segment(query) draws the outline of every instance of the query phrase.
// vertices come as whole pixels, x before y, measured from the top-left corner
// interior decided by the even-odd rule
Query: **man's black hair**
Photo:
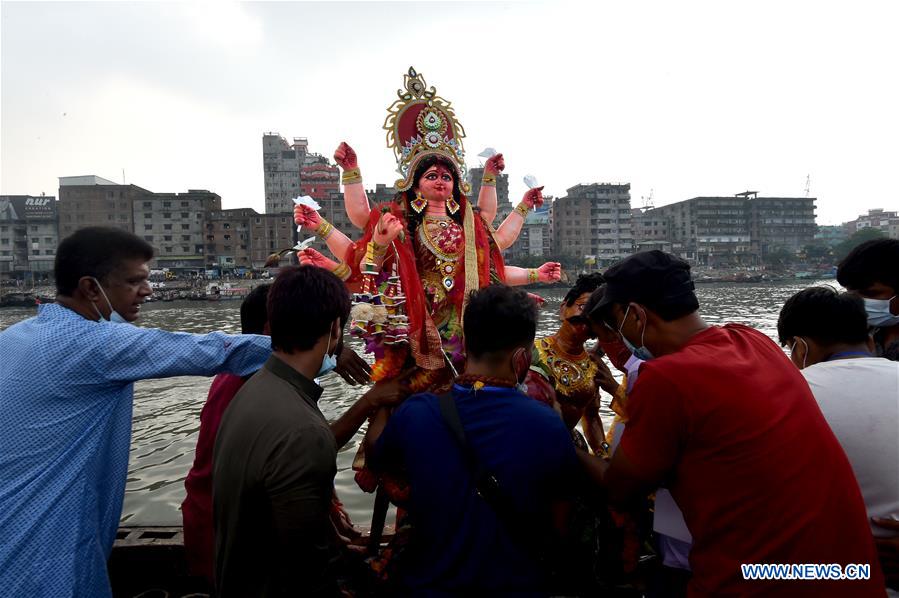
[[[64,296],[72,296],[81,277],[90,276],[103,282],[109,274],[121,266],[124,261],[131,259],[141,259],[149,262],[154,256],[153,246],[131,232],[111,227],[88,227],[79,230],[64,239],[57,248],[54,266],[57,293]]]
[[[606,285],[602,284],[593,291],[585,306],[584,304],[583,314],[597,323],[602,322],[602,310],[597,310],[595,309],[603,297]]]
[[[279,350],[290,354],[311,349],[320,338],[327,333],[334,320],[338,318],[342,329],[348,318],[350,310],[350,298],[345,286],[337,277],[323,268],[307,265],[282,268],[268,293],[267,308],[273,350]]]
[[[578,276],[574,286],[568,291],[563,300],[565,304],[569,307],[573,305],[579,297],[585,293],[592,293],[604,283],[604,279],[601,273],[595,273],[587,274]]]
[[[830,346],[838,344],[855,344],[864,343],[868,337],[867,316],[863,301],[859,296],[848,293],[840,293],[828,286],[808,288],[796,293],[786,301],[779,315],[777,327],[779,342],[784,346],[791,337],[807,337],[824,346]]]
[[[878,282],[892,288],[895,292],[899,292],[899,239],[876,239],[864,242],[853,249],[838,265],[837,280],[842,286],[855,291],[863,290]]]
[[[464,340],[467,352],[472,357],[479,358],[487,354],[510,351],[533,342],[536,333],[537,313],[536,303],[525,291],[504,285],[495,284],[471,293],[464,315]]]
[[[245,297],[240,307],[241,327],[242,334],[264,334],[264,327],[267,321],[267,300],[269,291],[272,285],[271,283],[266,283],[257,286]]]
[[[696,312],[699,308],[699,303],[695,293],[691,291],[677,297],[668,298],[663,301],[656,301],[650,300],[645,302],[644,305],[655,313],[665,321],[669,322],[683,317]]]

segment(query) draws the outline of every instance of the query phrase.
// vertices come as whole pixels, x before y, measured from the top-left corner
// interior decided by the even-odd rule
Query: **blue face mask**
[[[874,299],[864,298],[864,302],[869,326],[876,327],[887,327],[899,324],[899,315],[892,314],[890,310],[890,303],[896,296],[889,299]]]
[[[108,319],[109,322],[118,324],[125,323],[129,323],[126,319],[113,309],[112,305],[102,286],[97,279],[92,277],[92,279],[97,284],[100,291],[110,310],[110,315]],[[101,320],[106,320],[94,302],[93,304],[94,308]]]
[[[334,370],[337,366],[336,347],[335,350],[335,354],[329,354],[327,348],[330,347],[331,333],[329,330],[329,335],[325,353],[322,359],[322,363],[318,372],[315,377],[318,378]]]
[[[635,347],[623,334],[622,329],[630,309],[630,305],[628,305],[624,315],[624,317],[618,331],[623,343],[632,354],[638,359],[644,361],[648,361],[654,358],[651,352],[647,349],[643,343],[643,339],[645,335],[645,320],[641,336],[641,347]]]

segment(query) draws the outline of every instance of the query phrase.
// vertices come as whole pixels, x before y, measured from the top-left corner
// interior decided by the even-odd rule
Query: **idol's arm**
[[[371,209],[364,186],[360,179],[359,183],[344,184],[345,208],[348,216],[353,225],[362,230],[363,230],[368,222]]]
[[[512,266],[504,266],[505,284],[512,286],[517,286],[541,282],[548,283],[558,281],[561,276],[561,264],[554,262],[548,262],[535,269],[532,268],[528,269]]]
[[[495,183],[489,185],[482,181],[478,197],[477,205],[480,210],[481,215],[488,224],[492,224],[496,217],[497,211],[497,195]]]
[[[510,213],[495,232],[494,238],[501,252],[512,245],[517,239],[523,226],[527,212],[526,206],[522,212],[521,208],[523,204],[519,204],[514,211]]]
[[[370,206],[363,184],[356,153],[346,142],[342,142],[335,151],[334,158],[337,163],[343,170],[341,181],[344,186],[345,206],[346,212],[352,224],[363,231],[369,220]]]
[[[496,154],[487,160],[481,182],[477,205],[480,210],[482,216],[487,223],[492,225],[497,213],[497,200],[496,181],[505,166],[502,154]]]
[[[522,200],[503,222],[495,233],[494,237],[500,250],[504,250],[512,245],[518,237],[520,233],[528,213],[532,209],[542,207],[544,200],[542,193],[543,186],[528,190],[524,195]]]
[[[301,265],[313,265],[328,270],[345,282],[349,277],[352,272],[347,264],[329,259],[313,248],[308,248],[301,251],[297,252],[297,259]]]
[[[294,220],[297,225],[302,227],[306,227],[312,230],[316,236],[325,241],[329,249],[334,256],[339,258],[345,255],[352,242],[345,234],[334,227],[331,223],[326,220],[315,210],[305,205],[296,205],[294,208]]]

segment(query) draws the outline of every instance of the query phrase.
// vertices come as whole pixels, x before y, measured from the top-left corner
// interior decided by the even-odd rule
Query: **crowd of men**
[[[537,326],[537,306],[526,292],[498,284],[471,294],[463,318],[466,367],[448,393],[410,395],[402,378],[375,384],[338,419],[328,423],[317,404],[323,390],[315,380],[335,370],[350,384],[369,383],[367,363],[342,344],[351,304],[345,287],[333,274],[311,266],[291,266],[249,295],[241,308],[242,334],[188,334],[133,326],[146,296],[152,247],[131,233],[105,228],[82,229],[60,243],[56,260],[57,301],[0,334],[0,594],[14,596],[111,596],[106,566],[120,518],[130,444],[133,383],[141,379],[188,375],[216,376],[201,415],[200,436],[183,509],[186,552],[193,572],[211,579],[216,596],[328,596],[376,593],[421,596],[676,595],[883,596],[899,583],[899,240],[874,240],[858,246],[840,265],[837,278],[845,293],[826,286],[804,289],[788,299],[779,315],[777,342],[742,324],[709,325],[703,320],[687,262],[660,251],[638,253],[608,268],[579,301],[563,306],[562,316],[597,341],[591,357],[608,374],[603,352],[624,377],[597,376],[597,386],[617,397],[615,442],[591,443],[592,451],[575,442],[556,402],[527,397]],[[368,422],[364,446],[369,468],[386,479],[403,480],[397,502],[405,532],[396,534],[389,585],[357,585],[364,563],[344,548],[354,531],[334,491],[337,453]],[[647,579],[576,584],[565,563],[580,531],[571,513],[585,505],[654,546],[639,552],[658,555]],[[621,524],[655,496],[656,533]],[[756,565],[787,565],[759,575]],[[604,558],[604,544],[591,557]]]

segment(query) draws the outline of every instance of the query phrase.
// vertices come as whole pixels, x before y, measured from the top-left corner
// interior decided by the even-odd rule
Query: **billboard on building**
[[[4,217],[9,220],[55,220],[57,216],[57,203],[54,197],[42,196],[37,197],[27,196],[4,196],[0,198],[0,217]]]

